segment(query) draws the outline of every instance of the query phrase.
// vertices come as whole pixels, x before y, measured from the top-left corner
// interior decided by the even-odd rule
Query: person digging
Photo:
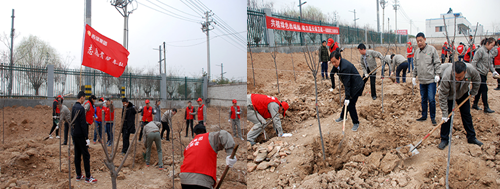
[[[266,124],[266,119],[272,118],[274,128],[279,137],[283,137],[283,132],[280,119],[278,114],[282,114],[284,117],[289,106],[287,102],[281,101],[281,102],[275,97],[259,94],[247,94],[247,120],[251,121],[254,125],[248,133],[247,136],[247,140],[252,146],[255,144],[255,140],[262,132],[265,128],[264,127]]]
[[[153,143],[154,142],[156,146],[158,156],[158,160],[159,170],[163,170],[163,160],[162,153],[161,140],[160,131],[161,123],[156,121],[152,121],[147,124],[143,127],[144,143],[145,149],[146,147],[145,159],[146,163],[146,167],[149,167],[150,163],[151,148]]]

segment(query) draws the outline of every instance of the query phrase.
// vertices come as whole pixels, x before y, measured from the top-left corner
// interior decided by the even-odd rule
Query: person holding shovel
[[[69,124],[71,121],[71,111],[66,107],[68,106],[63,105],[63,100],[65,99],[60,99],[62,100],[58,103],[58,107],[61,111],[60,116],[60,120],[57,126],[57,128],[59,128],[61,124],[62,121],[64,121],[64,138],[63,136],[64,142],[61,144],[63,145],[67,145],[68,136]]]
[[[415,120],[418,121],[425,121],[427,118],[428,107],[430,109],[429,114],[430,112],[431,121],[433,125],[437,125],[437,122],[435,121],[436,105],[435,101],[436,91],[436,84],[439,82],[440,78],[439,76],[441,71],[440,68],[441,63],[439,55],[436,49],[431,45],[426,45],[426,39],[424,33],[419,32],[416,37],[418,49],[416,49],[414,62],[415,66],[413,73],[412,83],[415,87],[417,76],[420,84],[421,103],[422,109],[422,117]]]
[[[362,95],[364,88],[365,84],[362,79],[354,65],[345,59],[342,58],[340,52],[336,51],[330,55],[330,61],[335,69],[337,70],[340,80],[343,84],[345,88],[345,103],[343,107],[339,118],[334,121],[339,122],[343,121],[343,116],[346,111],[348,111],[352,120],[353,125],[352,130],[356,132],[359,127],[359,122],[356,107],[355,107],[359,96]],[[344,109],[347,105],[347,110]]]
[[[376,72],[377,66],[376,59],[374,58],[379,58],[382,62],[383,64],[384,60],[384,56],[379,52],[372,50],[367,50],[365,45],[361,42],[357,47],[361,55],[360,62],[363,72],[363,78],[369,75],[370,79],[371,93],[372,98],[374,101],[377,97],[375,84],[376,86]]]
[[[406,83],[406,72],[409,66],[407,59],[403,56],[399,54],[395,55],[396,54],[393,54],[389,57],[392,59],[391,68],[392,70],[396,70],[390,75],[392,76],[395,72],[396,78],[396,83],[400,83],[400,72],[403,71],[402,74],[402,82],[405,83]]]
[[[255,140],[262,132],[265,128],[264,127],[266,124],[266,119],[272,118],[274,128],[279,137],[282,137],[283,131],[281,125],[281,121],[278,114],[282,114],[284,117],[289,106],[287,102],[281,101],[281,102],[275,97],[259,94],[247,94],[247,120],[251,121],[254,125],[248,133],[247,136],[247,141],[249,141],[252,146],[255,144]]]
[[[233,151],[235,144],[231,134],[224,130],[219,130],[221,131],[207,133],[206,128],[201,122],[194,127],[195,138],[186,146],[184,153],[184,159],[180,169],[180,173],[179,176],[181,180],[182,189],[201,188],[205,188],[209,189],[216,186],[217,178],[217,151],[225,150],[227,155],[226,160],[226,166],[233,167],[237,160],[235,156],[232,160],[230,155]]]
[[[55,129],[56,134],[56,138],[60,138],[59,135],[59,130],[58,128],[56,129],[58,122],[59,122],[60,108],[58,105],[61,101],[64,98],[60,95],[58,95],[56,99],[53,102],[53,114],[52,112],[53,125],[51,129],[49,134],[49,138],[53,139],[52,134],[52,133]]]
[[[158,160],[159,170],[163,170],[163,160],[162,153],[161,140],[160,131],[161,123],[156,121],[151,121],[143,127],[144,142],[144,146],[147,150],[145,156],[146,166],[149,167],[150,163],[150,159],[152,143],[155,142],[156,147],[158,156]]]
[[[455,71],[455,78],[452,75],[453,70],[451,64],[443,71],[441,83],[439,87],[439,100],[442,113],[442,117],[443,123],[441,127],[441,143],[437,146],[441,151],[447,146],[449,141],[450,123],[447,115],[453,111],[453,97],[456,96],[456,103],[460,105],[465,99],[465,103],[459,108],[462,121],[465,130],[468,143],[481,146],[483,143],[477,140],[470,111],[470,107],[469,95],[473,96],[477,95],[480,87],[481,78],[479,72],[471,65],[466,65],[463,61],[454,63]],[[452,87],[454,79],[456,80],[456,94]],[[472,84],[472,87],[469,91],[469,85]]]

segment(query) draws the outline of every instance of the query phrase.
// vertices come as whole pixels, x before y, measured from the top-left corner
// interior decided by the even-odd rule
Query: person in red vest
[[[461,42],[460,41],[458,48],[457,46],[458,57],[458,61],[463,61],[465,52],[465,45]]]
[[[339,47],[337,42],[336,42],[331,38],[329,38],[328,41],[327,45],[329,48],[330,53],[331,53],[336,50],[342,51],[341,50]]]
[[[445,63],[445,61],[447,57],[449,49],[448,48],[448,44],[446,41],[442,47],[441,62],[441,63]]]
[[[51,129],[49,134],[49,138],[53,139],[52,134],[52,133],[55,129],[56,134],[56,138],[60,138],[59,133],[59,129],[57,128],[56,130],[57,125],[59,120],[60,110],[58,106],[59,102],[61,102],[61,98],[62,99],[64,98],[60,95],[59,94],[53,102],[53,114],[52,112],[53,125]]]
[[[143,133],[143,129],[144,125],[148,124],[149,122],[153,121],[153,114],[156,114],[156,111],[149,105],[150,101],[149,100],[145,100],[146,107],[140,107],[139,113],[140,111],[142,118],[141,129],[139,135],[139,142],[141,141]]]
[[[455,50],[454,41],[451,42],[453,43],[449,46],[448,47],[448,51],[449,51],[448,53],[449,57],[448,59],[449,63],[452,63],[452,61],[454,58],[453,56],[455,55],[451,53],[453,52],[457,52]]]
[[[194,115],[196,115],[196,113],[193,106],[192,105],[191,101],[188,101],[188,106],[186,108],[185,115],[184,117],[186,121],[186,136],[184,137],[188,137],[188,132],[190,127],[191,129],[191,133],[193,138],[194,136],[193,127],[193,123]]]
[[[407,55],[408,65],[409,63],[408,68],[408,73],[410,73],[410,71],[414,69],[413,61],[414,55],[414,51],[412,45],[412,43],[411,42],[407,42],[408,47],[407,48]]]
[[[230,107],[229,112],[229,117],[228,122],[230,123],[233,130],[233,133],[236,137],[236,134],[238,134],[237,137],[241,139],[242,140],[244,140],[242,136],[240,124],[240,117],[241,111],[240,106],[237,106],[237,100],[235,99],[232,100],[233,106]]]
[[[464,61],[468,63],[470,63],[472,60],[474,56],[476,49],[475,44],[473,44],[472,47],[467,49],[467,51],[464,56]],[[471,52],[472,49],[472,54]]]
[[[235,145],[233,138],[227,131],[223,130],[207,133],[206,127],[199,123],[194,127],[195,137],[186,147],[184,151],[184,159],[180,169],[180,173],[179,176],[181,180],[181,185],[183,189],[202,188],[210,189],[216,186],[217,177],[217,151],[225,150],[227,155],[226,160],[226,165],[232,168],[237,161],[236,156],[232,160],[229,155],[231,154]]]
[[[103,108],[105,112],[104,118],[105,116],[105,133],[106,133],[108,138],[107,145],[107,146],[111,146],[114,136],[113,128],[114,122],[114,108],[113,101],[108,98],[106,100],[106,106]]]
[[[494,67],[496,72],[500,73],[500,53],[498,53],[500,50],[500,38],[498,38],[496,42],[496,47],[494,47],[491,51],[491,52],[493,59]],[[493,89],[496,90],[500,90],[500,78],[498,79],[497,80],[497,88]]]
[[[102,113],[104,101],[104,97],[103,99],[102,97],[98,99],[99,105],[96,105],[95,109],[96,115],[97,116],[95,120],[96,128],[95,126],[94,134],[93,143],[96,144],[96,139],[99,143],[103,142],[101,141],[102,137]],[[98,141],[97,139],[98,137]],[[98,134],[100,135],[97,135]]]
[[[88,126],[89,129],[91,124],[94,123],[94,119],[98,116],[96,116],[95,107],[95,102],[93,102],[97,99],[95,95],[91,95],[85,103],[84,105],[85,113],[86,122]],[[95,131],[95,128],[94,129]]]
[[[247,94],[247,120],[251,121],[254,125],[248,133],[247,136],[247,141],[251,142],[252,147],[255,143],[255,140],[262,132],[265,128],[263,127],[266,123],[266,119],[272,118],[274,128],[279,137],[282,137],[283,133],[280,117],[277,115],[282,114],[284,117],[289,106],[287,102],[281,101],[281,102],[275,97],[259,94]]]
[[[198,98],[197,101],[198,107],[196,111],[198,121],[198,125],[200,123],[204,125],[205,127],[206,125],[207,112],[205,110],[205,106],[202,102],[202,99],[200,98]]]

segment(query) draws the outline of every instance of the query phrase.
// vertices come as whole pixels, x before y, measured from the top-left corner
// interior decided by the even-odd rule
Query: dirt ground
[[[5,143],[0,145],[0,164],[1,168],[0,179],[0,188],[68,188],[68,145],[62,145],[62,171],[59,171],[59,140],[55,138],[44,141],[44,137],[48,136],[52,123],[51,115],[52,111],[51,107],[45,106],[38,106],[34,108],[28,107],[5,107]],[[134,169],[132,168],[133,158],[132,150],[124,164],[117,181],[118,188],[172,188],[172,143],[162,140],[162,147],[164,168],[161,172],[158,168],[158,157],[155,145],[153,144],[150,163],[155,166],[146,167],[142,153],[146,151],[142,142],[137,144]],[[75,181],[74,160],[73,146],[71,144],[71,183],[76,188],[111,188],[111,180],[109,172],[103,162],[105,157],[103,149],[99,143],[93,144],[92,141],[89,150],[91,157],[91,174],[99,181],[95,184]],[[191,136],[185,137],[184,109],[180,109],[173,119],[174,130],[175,188],[181,188],[178,176],[183,159],[182,154],[184,147],[192,140]],[[235,143],[241,145],[236,154],[238,161],[228,173],[221,188],[246,188],[246,143],[235,137]],[[227,114],[228,108],[208,107],[208,117],[207,132],[219,131],[219,109],[220,111],[220,127],[232,134],[232,130],[227,120]],[[219,179],[225,168],[226,152],[221,150],[218,154],[217,178]],[[117,157],[114,162],[116,166],[119,166],[124,156],[119,154],[122,147],[122,137],[119,142]],[[119,132],[118,126],[120,121],[121,109],[116,109],[115,142]],[[242,116],[242,129],[245,129],[246,117]],[[91,128],[89,135],[91,142],[93,137],[93,128]],[[131,141],[134,135],[130,135]]]
[[[439,128],[419,146],[417,155],[403,159],[408,156],[408,148],[403,148],[399,154],[395,149],[410,144],[414,145],[433,129],[430,119],[419,123],[415,119],[421,117],[420,95],[418,87],[412,88],[411,79],[406,83],[397,84],[386,78],[381,80],[379,70],[377,81],[377,99],[372,101],[368,82],[356,105],[360,123],[357,133],[351,130],[353,124],[349,114],[346,122],[345,135],[341,148],[339,144],[342,139],[342,124],[333,121],[340,117],[339,88],[330,91],[331,85],[330,80],[322,80],[319,72],[317,82],[319,114],[325,150],[326,161],[323,160],[323,153],[315,107],[315,94],[314,79],[306,64],[303,53],[277,54],[277,63],[279,79],[279,94],[276,82],[276,73],[274,63],[270,53],[252,53],[255,75],[255,88],[250,56],[248,52],[247,59],[248,93],[257,93],[275,96],[280,100],[286,100],[291,106],[282,122],[284,133],[292,133],[292,137],[278,138],[270,126],[266,130],[271,137],[267,142],[261,135],[257,141],[261,142],[248,149],[247,165],[249,172],[247,179],[248,188],[445,188],[448,147],[441,151],[437,147],[440,141]],[[489,75],[488,80],[490,107],[497,112],[488,115],[481,111],[471,110],[475,130],[478,139],[485,144],[481,147],[476,145],[468,144],[459,111],[455,114],[451,153],[451,163],[449,174],[450,188],[500,188],[500,127],[499,92],[495,91],[496,83]],[[354,50],[347,49],[341,54],[361,71],[358,51]],[[436,121],[441,121],[441,111],[437,100]],[[387,48],[377,48],[384,55]],[[400,48],[399,54],[405,53],[405,48]],[[388,54],[397,51],[393,47]],[[248,129],[254,124],[248,121]],[[337,87],[340,82],[335,75]]]

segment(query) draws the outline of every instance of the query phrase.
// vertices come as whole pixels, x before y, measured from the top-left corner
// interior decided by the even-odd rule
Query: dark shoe
[[[355,124],[353,124],[352,131],[357,131],[359,127],[359,123]]]
[[[343,120],[343,118],[339,118],[334,121],[336,122],[342,122]]]
[[[65,142],[61,145],[67,145],[67,142]]]
[[[475,144],[481,146],[483,145],[483,143],[476,139],[472,139],[474,140],[468,140],[468,143],[471,144]]]
[[[431,120],[433,126],[436,126],[437,124],[436,120],[434,119]]]
[[[248,141],[248,140],[246,141],[250,142],[251,146],[255,145],[257,143],[253,141]]]
[[[171,141],[168,139],[166,139],[166,141]]]
[[[500,90],[500,87],[498,87],[493,90]]]
[[[77,175],[76,177],[76,181],[80,181],[85,180],[85,176],[82,175],[80,176]]]
[[[184,137],[188,137],[188,135],[187,135]]]
[[[416,121],[425,121],[427,119],[423,117],[420,118],[416,119]]]
[[[378,98],[376,96],[372,96],[372,99],[375,100]]]
[[[491,110],[489,107],[485,107],[484,112],[487,113],[493,113],[496,111]]]
[[[483,109],[479,108],[477,104],[473,104],[472,107],[472,109],[481,110]]]
[[[440,144],[438,146],[439,149],[442,150],[448,145],[448,141],[446,141],[442,140]]]

